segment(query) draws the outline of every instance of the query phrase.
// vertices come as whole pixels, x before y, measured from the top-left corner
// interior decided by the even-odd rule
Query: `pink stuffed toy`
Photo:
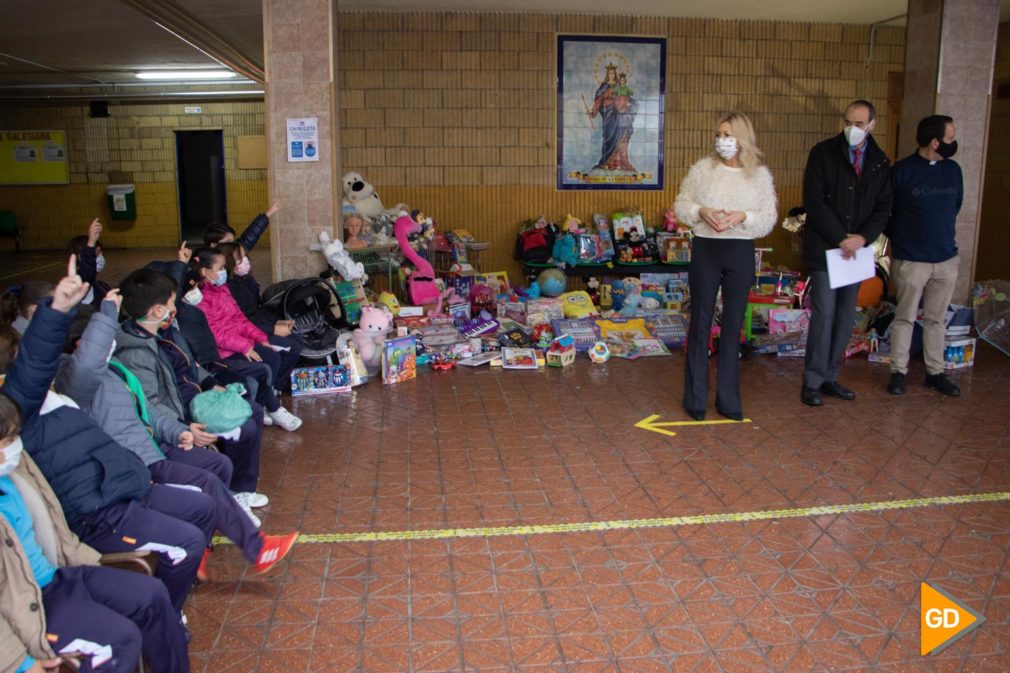
[[[338,342],[338,349],[348,338],[352,339],[366,367],[370,370],[374,370],[381,366],[382,349],[384,341],[392,328],[393,317],[386,307],[363,306],[358,328],[351,333],[342,335]]]

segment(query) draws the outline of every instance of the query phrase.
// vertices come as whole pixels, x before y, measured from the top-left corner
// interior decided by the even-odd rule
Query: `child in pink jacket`
[[[199,287],[201,297],[192,300],[188,292],[184,300],[194,304],[204,312],[220,353],[227,360],[243,359],[263,363],[270,368],[273,378],[272,386],[277,387],[277,378],[282,369],[281,359],[266,334],[249,321],[233,298],[227,286],[227,275],[223,253],[213,248],[203,248],[192,257],[191,265],[201,281]],[[303,422],[280,404],[271,388],[264,397],[265,424],[275,424],[289,431],[296,431]]]

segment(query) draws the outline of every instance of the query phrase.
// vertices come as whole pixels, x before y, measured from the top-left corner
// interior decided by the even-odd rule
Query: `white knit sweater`
[[[742,168],[732,168],[711,157],[706,157],[692,166],[681,184],[674,208],[678,221],[693,228],[694,234],[702,237],[724,239],[758,239],[770,233],[777,221],[777,199],[772,176],[766,166],[760,166],[750,175]],[[746,212],[746,219],[742,224],[720,233],[712,228],[699,217],[699,212],[704,206],[721,210]]]

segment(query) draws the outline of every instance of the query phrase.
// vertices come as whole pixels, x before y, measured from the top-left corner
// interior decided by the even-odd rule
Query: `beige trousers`
[[[891,278],[897,287],[897,304],[895,317],[891,325],[890,345],[891,371],[907,374],[913,328],[921,298],[923,305],[923,352],[927,375],[935,375],[944,372],[945,321],[947,308],[953,295],[958,273],[958,256],[937,264],[894,259]]]

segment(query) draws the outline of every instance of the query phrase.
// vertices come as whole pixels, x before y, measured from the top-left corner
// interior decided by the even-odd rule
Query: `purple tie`
[[[855,170],[857,177],[861,177],[861,164],[860,160],[863,151],[857,148],[853,150],[853,166]]]

